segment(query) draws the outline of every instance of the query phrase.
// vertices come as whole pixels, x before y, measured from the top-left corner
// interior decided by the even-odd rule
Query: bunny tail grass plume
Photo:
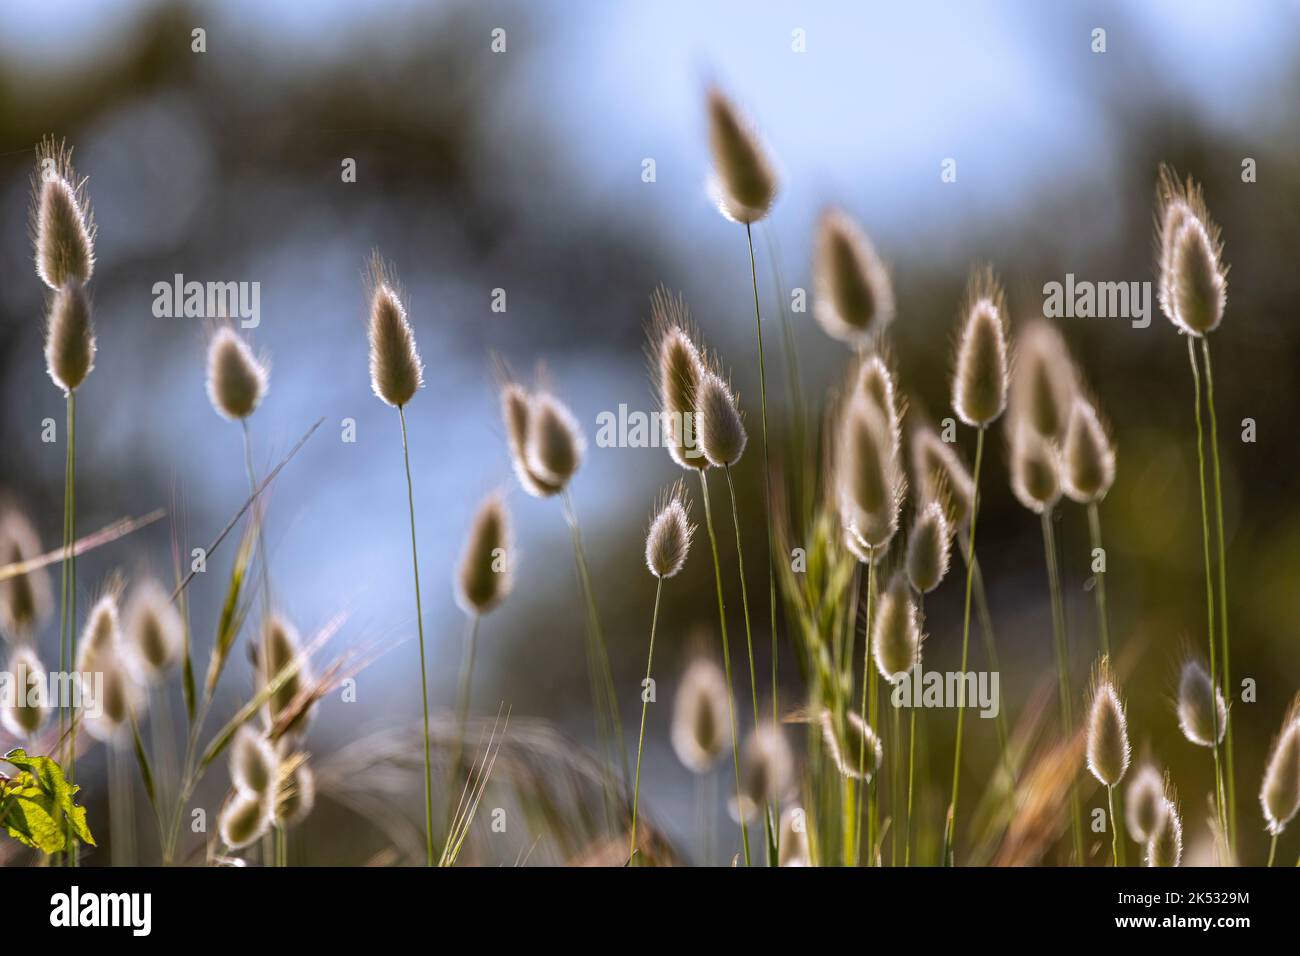
[[[82,285],[89,281],[93,272],[95,227],[85,188],[86,180],[78,177],[71,163],[72,149],[62,142],[47,138],[37,146],[37,166],[34,182],[33,225],[37,274],[50,289],[58,291],[69,285]]]
[[[805,812],[802,807],[788,807],[782,813],[780,827],[779,852],[778,864],[782,867],[807,867],[811,865]]]
[[[510,517],[503,497],[495,491],[484,499],[475,515],[460,562],[456,578],[456,601],[467,614],[482,615],[494,610],[511,591],[513,584],[514,560]]]
[[[883,761],[883,747],[880,738],[861,716],[852,710],[846,710],[842,729],[838,724],[834,714],[829,710],[824,710],[821,717],[822,735],[833,762],[842,775],[851,779],[863,779],[870,780]],[[861,773],[859,769],[859,754],[863,756]]]
[[[952,529],[944,509],[939,501],[931,500],[917,515],[908,539],[905,566],[908,579],[912,587],[921,595],[935,590],[945,577],[949,567],[952,536]]]
[[[268,698],[264,710],[264,718],[267,729],[274,727],[282,714],[288,710],[297,696],[311,681],[308,663],[301,649],[301,639],[297,630],[288,619],[278,614],[271,614],[264,627],[257,663],[257,680],[259,688],[267,686],[292,664],[298,665]],[[311,714],[309,709],[299,717],[292,730],[301,730]]]
[[[126,605],[123,637],[125,649],[132,660],[138,679],[145,684],[155,683],[165,677],[168,671],[177,664],[183,649],[184,625],[179,612],[172,602],[168,591],[154,578],[147,578],[136,585]]]
[[[1046,439],[1059,440],[1065,431],[1077,386],[1075,369],[1064,339],[1056,325],[1042,317],[1027,322],[1017,341],[1014,371],[1011,382],[1010,405],[1020,418]]]
[[[564,403],[550,393],[540,392],[533,396],[529,407],[527,441],[525,447],[525,456],[529,471],[540,478],[546,485],[563,489],[581,465],[585,449],[585,439],[576,418]]]
[[[219,832],[222,840],[230,849],[237,850],[250,846],[266,834],[272,823],[272,815],[269,800],[236,792],[222,808],[219,818]]]
[[[1102,657],[1093,676],[1086,730],[1086,756],[1089,770],[1104,786],[1113,787],[1122,779],[1129,765],[1131,752],[1125,712],[1113,679],[1108,659]]]
[[[697,392],[697,425],[699,441],[708,463],[716,467],[730,467],[740,460],[747,442],[747,435],[735,396],[730,388],[716,373],[705,371],[700,380]]]
[[[945,442],[929,427],[921,427],[914,432],[912,439],[913,474],[921,500],[941,503],[950,524],[954,530],[969,520],[974,499],[974,486],[971,476],[951,445]]]
[[[110,593],[100,598],[90,611],[78,650],[76,667],[81,680],[83,701],[83,724],[92,737],[105,742],[116,742],[121,739],[132,717],[142,703],[137,686],[123,663],[121,649],[122,639],[116,595]],[[98,679],[102,679],[102,685],[97,688]]]
[[[1200,746],[1213,747],[1222,741],[1226,727],[1228,715],[1221,691],[1212,685],[1209,675],[1199,660],[1192,658],[1186,661],[1182,668],[1179,683],[1176,708],[1180,729],[1189,741]]]
[[[707,774],[732,744],[725,676],[720,668],[707,658],[696,658],[686,669],[674,699],[671,729],[671,743],[678,758],[687,769],[696,774]]]
[[[376,253],[372,257],[367,276],[369,307],[368,329],[370,377],[373,393],[389,405],[400,408],[407,404],[423,384],[423,366],[417,350],[413,331],[402,301],[400,288],[391,268]]]
[[[258,358],[244,339],[228,326],[221,326],[213,336],[209,345],[207,360],[207,392],[214,409],[223,417],[232,421],[239,421],[248,417],[258,408],[269,387],[269,367],[265,358]]]
[[[1183,832],[1181,815],[1178,808],[1176,796],[1166,781],[1167,796],[1162,797],[1164,805],[1159,823],[1147,842],[1147,867],[1178,867],[1181,862],[1183,850]]]
[[[661,287],[652,294],[652,350],[653,370],[670,457],[683,468],[705,469],[709,465],[698,442],[697,395],[703,371],[703,362],[691,335],[689,314],[683,297]]]
[[[33,649],[24,645],[13,649],[5,666],[11,681],[11,689],[0,706],[0,723],[8,733],[22,741],[31,740],[43,727],[50,713],[50,702],[44,689],[47,685],[47,673]]]
[[[765,218],[777,193],[777,177],[756,134],[731,101],[716,87],[708,92],[709,138],[713,169],[709,187],[710,193],[720,212],[727,218],[743,224],[751,224]]]
[[[1260,792],[1260,800],[1269,833],[1275,837],[1281,833],[1300,809],[1300,694],[1287,712],[1281,731],[1270,752]]]
[[[965,424],[974,427],[984,427],[996,420],[1006,408],[1008,387],[1008,354],[1005,297],[991,270],[985,269],[973,273],[968,283],[967,297],[959,339],[952,388],[954,409]]]
[[[46,324],[45,356],[49,377],[66,393],[71,393],[79,387],[93,369],[97,347],[90,316],[90,305],[83,286],[75,282],[57,289],[51,301]]]
[[[1059,456],[1053,444],[1024,422],[1016,422],[1012,427],[1010,454],[1010,467],[1012,488],[1018,500],[1029,510],[1040,515],[1052,508],[1060,498],[1061,488]]]
[[[307,817],[313,809],[316,795],[315,775],[308,762],[307,754],[295,754],[280,762],[280,777],[274,813],[276,825],[285,828],[295,826]]]
[[[864,398],[875,405],[885,416],[888,428],[896,446],[901,442],[901,422],[905,404],[900,401],[895,388],[893,374],[886,359],[878,353],[872,353],[860,362],[854,381],[854,395]]]
[[[666,579],[674,576],[683,568],[696,527],[690,522],[684,487],[680,479],[669,491],[664,502],[659,508],[649,527],[645,550],[647,567],[656,578]]]
[[[1159,772],[1150,763],[1144,763],[1135,770],[1126,791],[1126,821],[1129,834],[1136,843],[1145,843],[1155,835],[1162,827],[1167,809],[1167,801],[1165,797],[1165,784]]]
[[[1080,396],[1075,398],[1066,429],[1062,450],[1062,483],[1065,494],[1077,503],[1088,504],[1104,498],[1113,483],[1116,463],[1115,451],[1107,430],[1093,404]]]
[[[742,823],[751,820],[761,813],[765,805],[775,804],[785,797],[794,780],[794,758],[784,732],[779,726],[764,722],[755,729],[744,744],[741,767],[741,788],[737,799],[731,801],[729,809],[733,818]]]
[[[886,682],[895,684],[905,678],[920,661],[922,639],[916,606],[907,585],[905,576],[897,573],[880,597],[871,635],[871,648],[877,669]]]
[[[1222,320],[1226,306],[1227,268],[1222,262],[1223,247],[1218,226],[1209,218],[1200,187],[1189,178],[1182,184],[1169,166],[1161,166],[1157,188],[1157,253],[1159,276],[1159,301],[1164,314],[1180,330],[1197,338],[1214,331]]]
[[[39,568],[0,580],[0,635],[16,643],[29,641],[50,613],[52,599],[48,571],[44,568]],[[41,552],[40,542],[35,530],[26,517],[18,509],[10,508],[0,518],[0,566],[21,563],[39,556]]]
[[[508,447],[515,474],[524,490],[532,496],[540,498],[549,497],[562,491],[562,486],[548,482],[530,469],[528,462],[528,451],[531,410],[531,397],[525,389],[516,383],[507,381],[501,387],[502,414],[506,429]]]
[[[850,399],[841,427],[837,479],[843,523],[865,548],[879,550],[887,546],[897,531],[900,509],[906,490],[906,482],[899,464],[898,434],[891,430],[886,416],[875,404],[860,396]]]
[[[261,799],[268,798],[273,787],[278,782],[278,759],[275,749],[263,735],[247,724],[239,728],[231,744],[230,763],[230,772],[232,783],[237,791],[243,795]]]
[[[889,276],[869,239],[855,221],[841,210],[827,209],[818,222],[814,251],[814,315],[827,334],[853,349],[863,349],[872,343],[894,318],[895,301]]]

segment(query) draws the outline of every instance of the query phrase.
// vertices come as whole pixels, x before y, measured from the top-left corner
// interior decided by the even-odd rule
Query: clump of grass
[[[869,238],[857,223],[842,210],[832,208],[823,212],[818,222],[813,256],[814,298],[814,315],[828,335],[855,350],[865,349],[876,341],[893,319],[895,311],[894,295],[888,274]]]
[[[1121,865],[1119,851],[1119,821],[1115,813],[1114,791],[1128,769],[1131,751],[1125,711],[1114,681],[1108,659],[1103,657],[1095,670],[1092,683],[1086,728],[1086,756],[1088,769],[1107,789],[1112,839],[1112,859],[1115,866]]]
[[[1259,797],[1268,832],[1272,836],[1268,865],[1272,865],[1276,850],[1277,838],[1300,810],[1300,696],[1296,697],[1284,718],[1281,730],[1272,746],[1261,785]]]

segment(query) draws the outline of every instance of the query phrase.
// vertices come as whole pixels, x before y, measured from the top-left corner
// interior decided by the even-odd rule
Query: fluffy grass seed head
[[[1107,658],[1103,657],[1099,663],[1093,677],[1086,729],[1086,757],[1089,770],[1104,786],[1112,787],[1118,784],[1128,769],[1131,751],[1125,711],[1114,681]]]
[[[371,260],[367,277],[369,305],[368,327],[370,379],[374,394],[389,405],[400,408],[409,402],[423,383],[423,365],[418,352],[412,328],[402,301],[400,288],[390,267],[375,254]]]
[[[704,371],[702,358],[691,334],[689,314],[683,297],[660,287],[652,296],[652,365],[668,450],[673,460],[683,468],[707,469],[709,463],[699,443],[697,411],[697,394]]]
[[[713,168],[709,186],[710,194],[722,215],[735,222],[751,224],[765,218],[777,193],[778,183],[776,174],[756,133],[734,104],[719,90],[715,88],[708,92],[709,139]]]
[[[778,865],[782,867],[807,867],[811,865],[808,837],[806,815],[802,807],[786,807],[781,816],[780,828]]]
[[[925,594],[936,589],[946,575],[949,565],[953,532],[945,511],[939,501],[931,500],[917,513],[907,544],[905,565],[907,577],[911,585],[918,593]]]
[[[876,339],[892,320],[895,313],[895,300],[889,276],[870,240],[854,220],[840,209],[827,209],[819,219],[814,250],[814,315],[828,335],[854,349],[865,348]]]
[[[1161,166],[1157,188],[1157,264],[1159,275],[1159,301],[1164,314],[1181,331],[1199,338],[1215,330],[1222,320],[1226,306],[1227,268],[1222,261],[1223,247],[1219,228],[1210,218],[1199,186],[1189,178],[1181,183],[1171,168]]]
[[[731,467],[739,461],[746,447],[747,434],[736,396],[726,382],[718,374],[706,370],[701,377],[697,392],[697,413],[696,424],[699,441],[708,463],[716,467]]]
[[[93,369],[97,346],[91,319],[90,303],[83,286],[75,281],[57,289],[51,298],[46,323],[45,355],[47,371],[52,381],[67,393],[75,391],[85,380]]]
[[[273,821],[270,800],[235,791],[223,807],[219,817],[219,831],[222,841],[233,850],[243,849],[259,840],[269,829]]]
[[[457,571],[455,595],[458,604],[468,615],[483,615],[495,609],[509,594],[513,586],[514,550],[510,517],[503,496],[493,491],[479,506],[468,534]]]
[[[209,343],[207,362],[207,392],[214,409],[223,417],[232,421],[240,421],[251,415],[259,406],[269,388],[269,364],[264,357],[259,358],[245,340],[229,326],[220,326]]]
[[[526,390],[518,383],[507,381],[502,385],[501,392],[502,414],[505,425],[508,448],[515,474],[524,490],[534,497],[543,498],[552,496],[562,491],[562,485],[551,483],[532,471],[528,462],[528,447],[531,413],[531,398]]]
[[[184,631],[183,621],[167,590],[155,578],[146,578],[135,586],[126,605],[123,635],[124,647],[141,682],[151,684],[161,680],[178,662],[183,649]]]
[[[11,690],[0,708],[0,723],[8,733],[23,741],[32,739],[43,727],[50,713],[50,702],[44,689],[47,685],[47,674],[33,648],[29,646],[20,646],[15,648],[9,656],[6,668],[11,680]]]
[[[1201,661],[1190,657],[1182,666],[1179,682],[1176,709],[1180,728],[1187,739],[1196,745],[1211,747],[1222,741],[1225,733],[1228,715],[1221,691],[1213,685]]]
[[[860,396],[873,403],[884,415],[894,441],[901,441],[901,423],[905,405],[898,395],[888,359],[878,351],[863,358],[858,365],[854,380],[854,396]]]
[[[1062,334],[1054,323],[1040,317],[1027,323],[1017,339],[1016,355],[1011,383],[1010,404],[1017,416],[1046,439],[1059,441],[1064,434],[1077,386],[1075,368]]]
[[[143,703],[138,687],[124,661],[119,613],[116,593],[109,593],[100,598],[92,607],[78,647],[77,668],[82,685],[83,705],[83,725],[92,736],[106,743],[120,743],[126,735],[133,714]]]
[[[1008,388],[1008,352],[1005,297],[990,269],[974,272],[968,284],[967,298],[958,343],[952,388],[954,409],[964,423],[973,427],[984,427],[996,420],[1006,408]]]
[[[1284,718],[1282,729],[1271,750],[1261,785],[1260,800],[1268,831],[1272,835],[1280,834],[1300,810],[1300,696],[1296,697]]]
[[[1163,819],[1167,809],[1164,779],[1152,764],[1144,762],[1135,771],[1126,789],[1125,802],[1127,828],[1132,839],[1138,843],[1145,843],[1157,833],[1163,824]]]
[[[1167,784],[1167,792],[1164,798],[1164,811],[1160,818],[1160,823],[1147,841],[1147,867],[1178,867],[1181,863],[1183,851],[1183,831],[1181,815],[1178,806],[1176,796]]]
[[[562,489],[581,466],[585,450],[585,440],[578,421],[569,408],[554,395],[544,391],[533,394],[529,407],[527,439],[525,453],[528,470],[548,485]]]
[[[684,673],[674,699],[671,740],[675,752],[685,767],[694,774],[708,773],[732,743],[729,715],[729,703],[724,674],[709,658],[700,657],[691,662]]]
[[[915,431],[912,440],[913,477],[922,500],[941,503],[950,524],[954,530],[964,524],[970,516],[974,499],[974,486],[971,476],[952,445],[943,441],[938,434],[928,427],[923,426]]]
[[[871,645],[874,660],[878,671],[887,682],[895,684],[904,679],[921,661],[922,636],[916,606],[904,575],[900,573],[895,575],[888,586],[879,597],[879,605],[872,628]]]
[[[86,180],[78,177],[71,163],[72,149],[61,142],[45,138],[37,148],[37,167],[34,179],[33,225],[37,274],[48,287],[56,292],[69,285],[85,285],[93,274],[95,227],[85,188]]]
[[[848,778],[870,780],[883,762],[883,747],[880,738],[865,720],[854,711],[846,710],[843,728],[839,726],[831,710],[824,710],[821,717],[823,737],[832,760],[841,774]]]
[[[268,799],[279,778],[278,757],[275,749],[263,734],[244,723],[238,730],[230,746],[230,774],[233,785],[239,793],[262,800]]]
[[[301,639],[297,630],[287,618],[279,614],[272,614],[265,623],[257,659],[257,683],[259,688],[268,686],[290,665],[296,662],[298,666],[270,695],[263,709],[265,724],[268,729],[274,726],[281,715],[288,710],[299,693],[311,683],[309,664],[302,650]],[[309,712],[299,719],[305,722]]]
[[[786,796],[794,780],[794,758],[783,729],[768,723],[762,723],[750,734],[741,752],[740,781],[740,794],[729,804],[733,818],[742,821],[752,820],[761,812],[764,805],[777,802]]]
[[[899,463],[899,435],[891,427],[885,414],[872,402],[861,396],[852,396],[844,414],[841,429],[837,474],[842,520],[846,528],[857,537],[863,548],[878,550],[887,547],[897,530],[902,501],[906,491],[906,481]]]
[[[307,753],[291,754],[280,763],[279,783],[274,810],[275,821],[278,826],[290,827],[299,823],[309,815],[314,806],[316,791],[315,775],[308,762]]]
[[[686,561],[695,527],[690,521],[683,483],[679,480],[665,495],[652,520],[647,535],[645,550],[647,567],[654,576],[660,579],[672,578],[681,570]]]
[[[1054,444],[1025,423],[1012,419],[1009,463],[1012,489],[1018,500],[1028,509],[1037,514],[1042,514],[1052,508],[1061,496],[1061,471],[1059,454]]]
[[[1091,503],[1104,498],[1114,481],[1116,462],[1115,450],[1108,431],[1093,403],[1080,396],[1076,396],[1069,417],[1062,449],[1062,483],[1065,494],[1078,503]]]
[[[51,589],[47,569],[40,568],[0,580],[0,635],[15,643],[30,640],[49,614],[51,607]],[[0,566],[27,561],[40,555],[40,542],[35,530],[26,517],[15,508],[9,508],[0,519]]]

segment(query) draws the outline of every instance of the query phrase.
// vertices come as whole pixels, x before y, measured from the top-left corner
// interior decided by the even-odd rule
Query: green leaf
[[[67,781],[61,768],[53,759],[44,756],[30,757],[21,748],[6,753],[3,759],[21,771],[16,777],[0,780],[0,823],[9,835],[20,842],[49,854],[68,849],[68,829],[83,843],[96,845],[86,822],[86,809],[76,805],[73,798],[80,788]]]

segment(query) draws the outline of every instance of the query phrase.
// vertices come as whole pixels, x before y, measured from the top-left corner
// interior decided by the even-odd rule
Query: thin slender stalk
[[[1116,867],[1120,866],[1119,851],[1119,831],[1114,802],[1114,786],[1107,786],[1108,806],[1110,818],[1110,826],[1112,838],[1112,865]]]
[[[980,426],[977,435],[977,444],[973,476],[973,488],[967,551],[971,559],[967,563],[963,627],[961,673],[967,672],[975,552],[976,528],[979,503],[979,482],[982,463],[985,428]],[[963,740],[965,705],[964,699],[958,713],[951,796],[943,839],[943,865],[948,866],[953,864],[960,771]]]
[[[864,659],[860,711],[862,721],[867,722],[868,677],[870,669],[871,650],[870,645],[871,623],[873,608],[874,576],[874,550],[869,548],[867,565],[868,569],[866,618],[863,645]],[[855,866],[861,862],[862,822],[861,824],[863,789],[870,789],[865,779],[865,751],[866,741],[865,734],[859,734],[858,777],[854,818],[857,835],[855,855]],[[874,831],[868,833],[868,852],[872,853],[874,836]],[[850,624],[856,630],[856,620]]]
[[[407,430],[403,408],[398,406],[399,418],[401,425],[405,469],[408,488],[408,502],[410,519],[412,559],[416,601],[423,716],[422,724],[424,756],[426,838],[427,865],[432,867],[434,863],[432,820],[431,754],[428,719],[428,695],[426,669],[426,655],[423,630],[419,577],[414,505]]]
[[[734,697],[725,607],[716,539],[711,514],[711,509],[706,472],[701,468],[699,471],[705,510],[706,522],[712,553],[717,601],[718,605],[728,699],[728,707],[732,738],[733,759],[737,798],[739,803],[741,796],[739,761],[739,737],[737,731],[734,710]],[[742,818],[740,825],[746,867],[751,865],[749,841],[747,825]]]
[[[1041,516],[1045,561],[1047,567],[1058,678],[1058,689],[1062,738],[1069,741],[1074,733],[1069,672],[1069,657],[1059,565],[1057,559],[1055,537],[1052,519],[1054,509],[1046,509]],[[1073,850],[1076,865],[1082,866],[1084,861],[1081,815],[1077,789],[1072,779],[1069,789]]]
[[[1189,360],[1194,382],[1194,400],[1197,441],[1198,472],[1202,518],[1203,558],[1206,583],[1207,613],[1207,628],[1212,692],[1219,687],[1217,672],[1217,659],[1215,642],[1214,585],[1210,547],[1210,535],[1204,442],[1204,431],[1202,417],[1200,372],[1197,363],[1193,336],[1187,339]],[[1216,781],[1216,812],[1221,834],[1228,840],[1228,829],[1226,824],[1220,755],[1217,706],[1211,706],[1211,713],[1214,736],[1213,750]]]
[[[1098,621],[1102,654],[1107,657],[1111,657],[1107,604],[1105,586],[1105,569],[1095,574],[1095,588],[1097,599]],[[1088,515],[1091,546],[1094,552],[1100,549],[1104,555],[1098,505],[1094,501],[1088,504]]]
[[[269,580],[269,557],[265,544],[261,501],[256,501],[253,506],[252,519],[256,523],[257,533],[257,547],[259,554],[262,584],[262,602],[264,619],[269,616],[272,603]],[[247,418],[241,419],[245,456],[246,469],[251,497],[256,495],[258,485],[253,460],[251,433]]]
[[[647,662],[646,679],[642,686],[642,708],[638,741],[632,810],[631,831],[629,850],[629,865],[635,857],[637,845],[637,825],[639,801],[639,787],[641,771],[641,762],[648,705],[648,699],[645,695],[645,689],[651,677],[654,643],[663,582],[663,578],[656,578],[656,588]]]
[[[458,688],[457,705],[457,731],[454,743],[454,756],[451,763],[450,794],[460,793],[459,777],[463,764],[463,752],[471,695],[473,669],[475,661],[476,647],[481,615],[475,614],[471,617],[466,633],[466,639]],[[453,820],[449,820],[448,826],[450,831]],[[455,811],[452,807],[452,817]]]
[[[981,567],[977,559],[973,567],[974,581],[974,597],[976,614],[978,618],[990,669],[996,673],[1001,671],[990,610]],[[1012,777],[1012,764],[1009,747],[1009,737],[1006,724],[1005,708],[999,707],[995,722],[999,745],[999,752],[1008,777]],[[969,560],[965,555],[962,547],[964,560]]]
[[[70,545],[76,541],[76,465],[75,444],[76,422],[76,395],[75,390],[68,393],[67,401],[68,411],[68,463],[67,500],[69,544],[70,551],[67,559],[68,573],[68,633],[69,647],[68,664],[74,668],[77,656],[76,609],[76,552]],[[67,778],[69,784],[75,784],[76,772],[77,738],[78,721],[73,720],[70,729],[70,749]],[[80,844],[71,838],[70,828],[68,844],[71,848],[72,867],[79,867]]]
[[[74,449],[72,441],[73,423],[73,400],[70,392],[66,400],[68,440],[65,452],[65,471],[63,529],[63,558],[61,566],[59,650],[61,674],[69,672],[73,665],[68,658],[68,650],[70,646],[69,615],[69,594],[71,579],[72,544],[75,539],[72,535],[72,505],[70,497],[73,483],[72,473],[74,457]],[[64,707],[59,707],[59,741],[64,740],[67,723]],[[65,862],[71,861],[69,853]],[[69,838],[72,831],[69,826]]]
[[[1217,552],[1219,620],[1222,643],[1223,667],[1223,685],[1225,698],[1232,693],[1227,584],[1226,545],[1224,529],[1223,500],[1217,421],[1211,360],[1207,337],[1202,337],[1201,342],[1206,378],[1206,397],[1210,420],[1210,443],[1214,481]],[[1234,727],[1230,721],[1225,729],[1227,802],[1226,813],[1228,824],[1229,849],[1236,845],[1237,831],[1234,754]]]
[[[1270,849],[1267,864],[1269,868],[1273,867],[1275,858],[1278,834],[1274,833],[1270,843]]]
[[[910,867],[911,829],[913,810],[913,800],[917,712],[919,710],[914,701],[911,710],[909,732],[909,746],[907,784],[907,810],[905,834],[905,844],[904,867]]]
[[[890,814],[892,818],[891,833],[891,866],[897,866],[901,810],[901,717],[900,708],[891,704],[892,716],[891,750],[889,757],[891,768]]]

